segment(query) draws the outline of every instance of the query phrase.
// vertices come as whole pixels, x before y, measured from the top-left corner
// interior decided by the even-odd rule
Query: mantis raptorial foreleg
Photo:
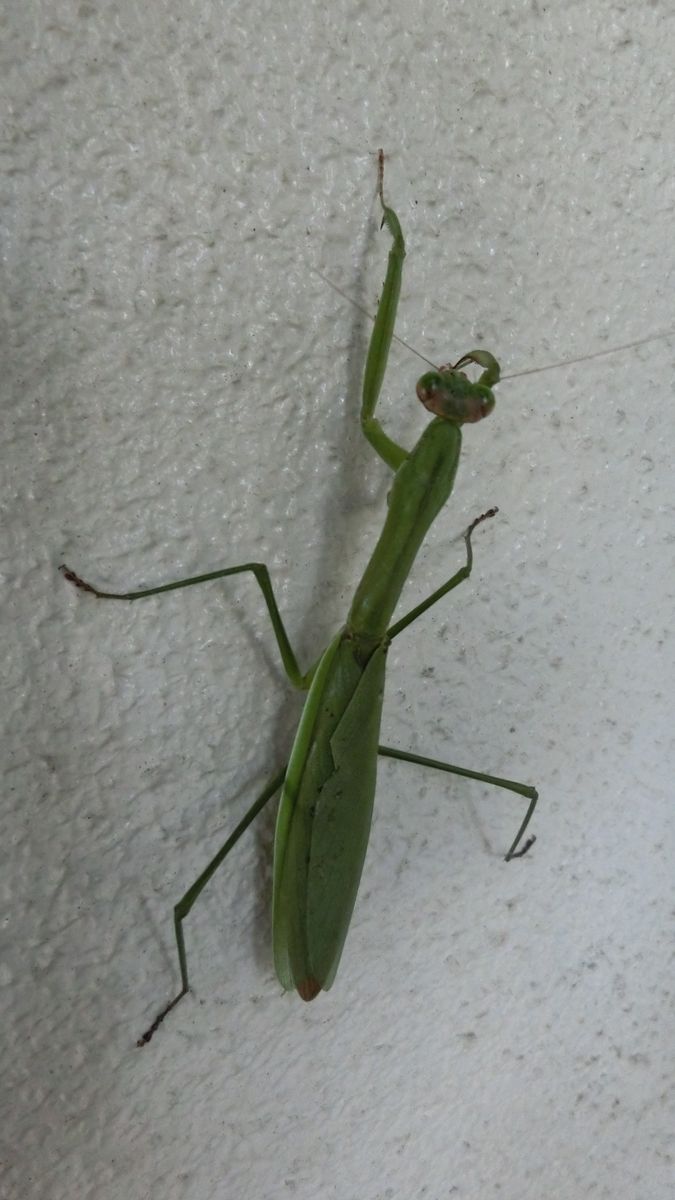
[[[399,221],[395,213],[384,201],[383,188],[384,155],[380,149],[378,160],[378,192],[383,212],[382,227],[386,224],[394,242],[389,252],[386,276],[374,323],[365,366],[362,391],[361,426],[364,435],[379,455],[392,470],[396,471],[408,456],[408,452],[385,433],[379,421],[374,415],[382,384],[393,334],[401,284],[402,271],[405,254],[405,245]]]

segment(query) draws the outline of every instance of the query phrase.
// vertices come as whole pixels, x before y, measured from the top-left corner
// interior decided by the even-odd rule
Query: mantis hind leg
[[[147,1044],[169,1013],[189,991],[189,983],[184,935],[182,925],[197,899],[217,869],[258,814],[281,787],[285,777],[286,765],[263,791],[210,862],[177,904],[174,909],[174,930],[181,977],[181,988],[177,995],[162,1009],[136,1043],[139,1048]]]
[[[518,782],[474,771],[441,761],[380,745],[377,750],[381,756],[412,763],[490,784],[513,792],[524,797],[530,801],[526,814],[505,857],[505,861],[509,861],[513,858],[522,857],[530,848],[536,840],[534,836],[530,837],[519,850],[518,847],[534,812],[538,798],[538,793],[535,788]]]

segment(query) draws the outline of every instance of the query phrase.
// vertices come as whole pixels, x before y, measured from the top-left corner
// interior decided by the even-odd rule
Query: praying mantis
[[[505,857],[507,861],[524,855],[535,839],[522,841],[539,796],[533,787],[379,744],[387,651],[395,638],[471,575],[473,561],[472,537],[477,527],[497,513],[492,508],[475,519],[464,532],[466,562],[425,600],[392,623],[399,597],[425,535],[452,493],[461,451],[463,424],[472,424],[489,415],[495,404],[493,389],[500,379],[499,363],[487,350],[471,350],[454,363],[426,372],[416,383],[417,396],[434,418],[410,451],[388,437],[375,414],[392,341],[406,250],[399,219],[383,197],[384,154],[378,153],[378,193],[383,222],[392,239],[384,285],[376,314],[365,365],[360,419],[363,435],[393,474],[384,526],[355,593],[345,623],[310,669],[302,673],[276,602],[268,569],[263,563],[249,562],[154,587],[121,593],[99,590],[62,563],[61,572],[78,588],[98,598],[130,601],[240,574],[252,573],[264,597],[284,669],[291,684],[308,693],[288,761],[273,777],[223,845],[174,908],[174,929],[181,983],[179,993],[163,1008],[136,1044],[145,1046],[168,1014],[190,990],[183,923],[211,877],[264,806],[281,791],[274,843],[272,924],[275,969],[282,987],[309,1002],[333,985],[351,920],[370,834],[378,756],[396,759],[507,789],[529,801],[527,812]],[[473,365],[481,370],[477,381],[471,381],[464,369]]]

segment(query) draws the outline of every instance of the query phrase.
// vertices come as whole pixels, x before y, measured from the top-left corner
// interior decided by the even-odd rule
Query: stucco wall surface
[[[411,2],[247,3],[35,0],[6,8],[0,77],[6,157],[2,191],[3,341],[2,398],[3,902],[0,997],[3,1040],[0,1194],[8,1200],[447,1200],[664,1200],[672,1195],[675,1032],[673,1009],[673,499],[675,11],[671,4]],[[286,684],[261,596],[246,577],[123,605],[78,594],[57,572],[61,561],[102,586],[124,591],[251,560],[267,562],[298,657],[308,666],[340,622],[386,511],[387,473],[358,432],[359,387],[370,324],[323,276],[372,313],[382,284],[390,239],[379,228],[375,184],[377,147],[387,152],[386,187],[409,244],[397,332],[436,363],[482,345],[500,358],[505,377],[594,354],[590,360],[503,381],[491,418],[467,430],[456,490],[417,560],[400,612],[423,599],[462,563],[461,530],[491,504],[501,513],[476,534],[474,576],[392,645],[383,724],[385,743],[539,786],[535,847],[521,862],[502,861],[524,805],[506,793],[395,762],[382,763],[365,876],[336,985],[310,1005],[282,992],[272,970],[269,920],[273,813],[263,814],[204,893],[186,925],[193,991],[143,1051],[134,1041],[178,985],[170,911],[287,754],[301,702]],[[379,412],[391,435],[411,446],[427,420],[413,393],[422,364],[394,345]]]

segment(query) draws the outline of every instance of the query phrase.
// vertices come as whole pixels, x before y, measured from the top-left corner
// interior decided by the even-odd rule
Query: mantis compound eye
[[[481,383],[473,383],[461,372],[452,370],[445,372],[428,372],[419,379],[416,386],[417,396],[425,407],[436,416],[459,424],[479,421],[491,412],[495,404],[494,396],[490,388]]]

